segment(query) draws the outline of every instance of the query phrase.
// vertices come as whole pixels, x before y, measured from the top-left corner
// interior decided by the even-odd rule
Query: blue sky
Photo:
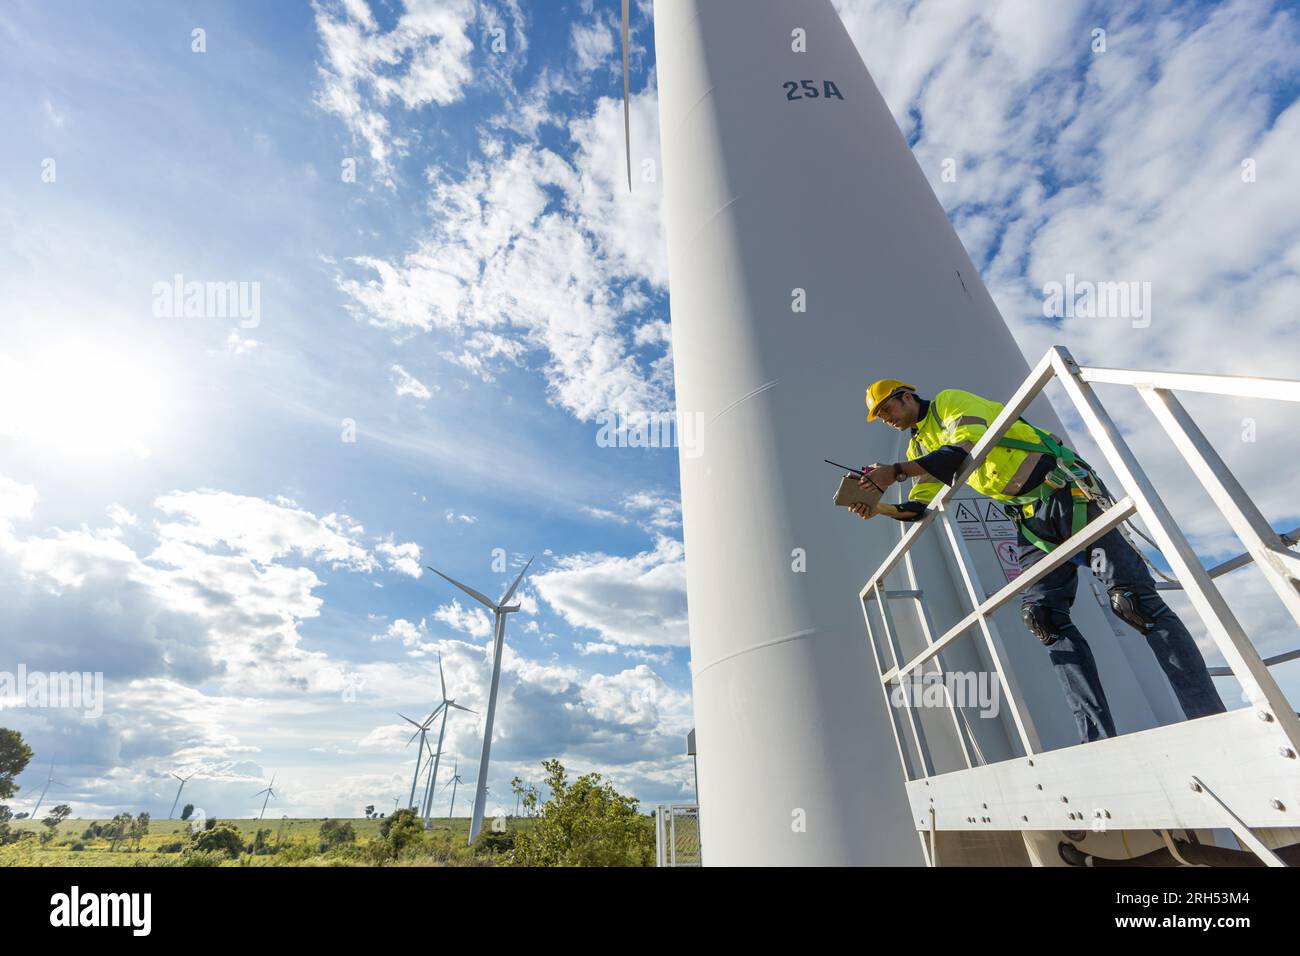
[[[352,814],[406,791],[414,763],[396,712],[429,710],[441,652],[453,696],[481,711],[487,674],[485,621],[425,564],[498,594],[528,556],[536,556],[510,631],[490,783],[497,794],[556,754],[577,771],[599,769],[647,803],[691,799],[689,658],[676,451],[600,446],[601,415],[673,410],[659,183],[651,178],[626,193],[614,3],[520,4],[507,0],[330,0],[319,3],[136,4],[8,3],[0,13],[0,102],[7,133],[0,151],[0,290],[5,326],[0,362],[0,668],[104,671],[109,690],[103,719],[20,708],[4,715],[38,751],[23,792],[54,763],[78,814],[170,807],[169,770],[198,771],[186,794],[210,814],[245,815],[272,771],[290,815]],[[1292,376],[1300,263],[1296,12],[1293,4],[905,3],[839,0],[836,6],[1029,359],[1059,341],[1093,364]],[[1290,438],[1285,410],[1188,402],[1277,526],[1300,516],[1276,474],[1277,447]],[[1067,275],[1152,281],[1158,310],[1151,330],[1042,316],[1042,285]],[[158,316],[155,287],[179,274],[187,281],[257,284],[259,315]],[[633,4],[633,161],[657,161],[658,130],[649,3]],[[1268,654],[1295,645],[1294,627],[1263,600],[1263,582],[1245,577],[1225,587]],[[1182,482],[1170,495],[1208,561],[1236,552],[1235,543]],[[471,717],[450,721],[447,751],[472,778],[480,728]],[[1152,447],[1153,474],[1177,464],[1135,411],[1131,437]],[[1260,443],[1239,440],[1243,416],[1257,419]],[[1242,183],[1242,159],[1256,160],[1258,179]],[[956,182],[941,178],[944,159],[958,159]],[[1095,28],[1107,30],[1105,52],[1091,49]]]

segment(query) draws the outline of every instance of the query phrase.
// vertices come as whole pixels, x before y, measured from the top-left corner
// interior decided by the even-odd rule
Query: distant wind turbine
[[[469,835],[469,843],[473,843],[481,828],[486,802],[486,791],[494,717],[500,677],[506,618],[507,614],[519,611],[521,606],[506,604],[513,595],[531,563],[531,557],[499,602],[494,602],[479,592],[451,578],[434,568],[428,568],[493,611],[495,620],[492,675],[483,736],[483,743],[477,785]]]
[[[35,807],[31,812],[31,818],[35,819],[46,794],[50,786],[61,787],[66,787],[66,785],[53,779],[53,773],[54,765],[51,764],[48,776]]]
[[[458,773],[458,760],[454,765],[453,776],[444,789],[449,785],[452,789],[451,803],[449,809],[449,820],[454,816],[454,806],[457,789],[457,785],[464,782]]]
[[[169,812],[169,819],[174,818],[174,812],[185,783],[194,776],[196,772],[184,778],[173,772],[169,775],[171,775],[180,781],[177,793],[170,811]]]
[[[276,773],[274,772],[269,786],[263,790],[257,792],[254,796],[259,795],[266,794],[261,812],[258,817],[259,823],[263,818],[266,807],[271,797],[275,795],[273,786]]]
[[[431,825],[432,800],[435,790],[439,764],[445,733],[447,716],[450,709],[454,708],[473,714],[477,712],[456,703],[454,699],[448,699],[444,673],[439,654],[439,669],[442,698],[442,702],[435,711],[441,710],[442,716],[437,749],[433,754],[434,760],[429,780],[426,786],[422,809],[422,815],[425,820],[426,827]]]
[[[419,777],[426,745],[426,737],[433,720],[437,715],[442,705],[438,706],[424,721],[418,722],[400,713],[397,715],[417,728],[416,732],[408,739],[407,746],[419,736],[420,744],[417,750],[417,758],[412,783],[408,807],[415,809],[415,792]]]

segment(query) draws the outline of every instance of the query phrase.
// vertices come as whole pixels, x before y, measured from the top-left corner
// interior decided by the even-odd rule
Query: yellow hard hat
[[[883,379],[871,383],[867,388],[865,401],[868,411],[867,420],[872,421],[876,419],[876,412],[880,405],[889,398],[900,391],[915,391],[915,386],[893,379]]]

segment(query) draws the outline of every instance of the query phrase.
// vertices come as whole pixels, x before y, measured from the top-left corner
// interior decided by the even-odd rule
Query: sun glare
[[[102,349],[85,343],[17,357],[0,352],[0,434],[52,448],[67,456],[78,458],[150,457],[162,431],[168,406],[166,384],[159,368],[118,349]]]

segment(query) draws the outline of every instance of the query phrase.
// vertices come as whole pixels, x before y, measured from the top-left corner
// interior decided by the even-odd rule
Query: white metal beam
[[[1300,402],[1300,382],[1282,379],[1119,369],[1089,366],[1077,368],[1079,376],[1084,382],[1153,387],[1168,390],[1189,391],[1239,397]]]

